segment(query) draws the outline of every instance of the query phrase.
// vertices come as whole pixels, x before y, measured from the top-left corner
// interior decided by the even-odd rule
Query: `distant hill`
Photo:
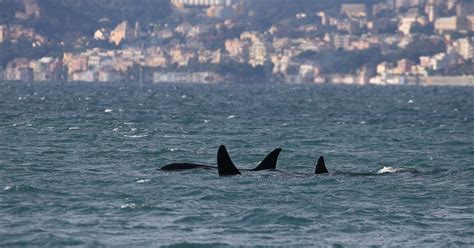
[[[331,14],[338,14],[340,10],[341,5],[347,3],[364,3],[370,6],[375,3],[386,2],[386,0],[246,0],[249,7],[250,6],[255,13],[255,19],[258,25],[266,27],[285,18],[294,17],[298,12],[315,13],[323,10]]]
[[[144,23],[156,21],[166,18],[171,12],[169,0],[38,0],[37,2],[41,8],[42,14],[41,18],[22,21],[15,19],[15,12],[23,9],[22,5],[20,0],[0,0],[0,23],[13,23],[20,22],[26,26],[31,27],[50,38],[60,38],[69,33],[79,33],[90,34],[96,30],[98,21],[103,18],[109,19],[114,25],[122,20],[139,21]]]
[[[159,20],[167,17],[170,13],[170,0],[41,0],[40,3],[46,3],[53,4],[64,7],[70,10],[87,16],[96,21],[104,17],[116,22],[126,19],[132,21],[137,21],[147,22]]]

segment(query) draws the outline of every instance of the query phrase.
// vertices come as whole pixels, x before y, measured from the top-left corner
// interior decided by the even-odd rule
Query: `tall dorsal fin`
[[[274,170],[276,169],[277,161],[279,155],[282,149],[281,148],[277,148],[270,153],[261,161],[257,167],[251,170],[251,171],[270,170]]]
[[[321,156],[318,161],[315,168],[315,174],[321,174],[328,173],[328,170],[327,170],[325,165],[324,158],[325,157]]]
[[[217,155],[217,160],[218,170],[219,176],[223,176],[236,175],[241,174],[237,168],[235,166],[231,160],[229,155],[224,145],[220,145]]]

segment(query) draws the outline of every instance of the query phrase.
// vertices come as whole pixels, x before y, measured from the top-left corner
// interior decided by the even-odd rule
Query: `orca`
[[[218,170],[219,176],[224,176],[241,175],[240,171],[236,168],[231,159],[224,145],[220,145],[218,152],[217,157]],[[255,171],[267,169],[269,168],[269,165],[275,165],[271,169],[275,170],[276,166],[276,159],[281,151],[281,149],[276,149],[271,153],[262,161],[258,167],[248,171]],[[325,157],[321,156],[316,163],[315,170],[314,174],[324,174],[329,173],[327,169],[325,163],[324,158]]]
[[[271,170],[275,170],[276,168],[278,157],[281,151],[281,148],[277,148],[268,154],[255,168],[251,169],[240,169],[243,171],[252,171]],[[206,165],[202,164],[188,163],[174,163],[163,166],[159,169],[166,171],[176,171],[194,169],[218,169],[219,171],[219,166]],[[221,161],[223,168],[228,168],[223,164],[228,164],[229,161],[233,164],[227,151],[225,146],[221,145],[218,150],[217,157],[217,162]],[[224,158],[229,159],[224,161]],[[221,158],[221,160],[218,159]]]
[[[377,173],[369,172],[348,172],[334,171],[333,174],[338,175],[357,176],[377,176],[394,173],[410,173],[414,174],[419,173],[419,171],[415,169],[403,168],[399,168],[387,167],[387,166],[377,171]],[[315,171],[314,174],[326,174],[330,172],[327,170],[323,156],[321,156],[317,162],[315,167]]]
[[[241,175],[240,171],[236,168],[231,159],[224,145],[219,148],[217,159],[219,176],[224,176]],[[345,172],[337,171],[331,172],[335,175],[360,176],[378,176],[386,174],[395,173],[419,173],[419,171],[414,169],[398,168],[389,167],[385,167],[376,173],[366,172]],[[248,171],[253,171],[259,169],[261,164],[264,169],[268,164],[272,164],[276,165],[276,160],[281,149],[277,149],[268,155],[257,168]],[[326,167],[325,161],[323,156],[320,156],[316,163],[313,175],[328,174],[330,173]],[[280,170],[276,170],[274,166],[272,169],[276,171],[289,175],[300,177],[301,176],[308,176],[311,174],[301,173],[294,173]],[[265,161],[268,159],[270,161]]]

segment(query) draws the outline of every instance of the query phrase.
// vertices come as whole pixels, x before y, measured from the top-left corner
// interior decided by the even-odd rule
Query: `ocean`
[[[104,246],[139,247],[316,246],[474,246],[474,87],[458,87],[311,85],[198,85],[192,84],[132,85],[49,83],[5,83],[0,84],[0,246]],[[239,176],[219,177],[216,170],[160,171],[161,166],[175,162],[189,162],[215,165],[217,148],[224,144],[237,168],[253,168],[268,153],[276,148],[282,148],[276,171],[244,172]],[[329,174],[313,175],[318,156],[324,156]]]

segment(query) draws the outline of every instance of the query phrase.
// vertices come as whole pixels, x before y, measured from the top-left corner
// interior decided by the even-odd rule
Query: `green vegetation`
[[[347,74],[352,73],[356,73],[358,69],[365,65],[375,66],[385,60],[379,48],[371,48],[366,50],[346,51],[342,50],[332,51],[312,52],[314,51],[304,52],[297,57],[300,59],[307,60],[311,60],[317,63],[321,68],[324,73],[332,74],[337,73]]]
[[[0,23],[4,23],[9,22],[9,21],[14,19],[15,12],[21,10],[21,5],[18,1],[4,0],[0,0]]]
[[[0,67],[5,67],[7,63],[16,58],[38,59],[45,56],[55,56],[57,57],[62,55],[63,49],[57,46],[48,46],[32,47],[30,43],[25,41],[21,41],[17,43],[4,43],[0,45]]]
[[[401,59],[407,59],[412,61],[419,62],[419,56],[429,56],[446,51],[446,45],[443,41],[439,40],[433,40],[425,38],[426,39],[416,39],[411,43],[404,49],[399,51],[398,53],[393,56],[388,56],[398,60]]]
[[[450,76],[467,75],[474,75],[474,62],[471,60],[470,60],[465,63],[461,65],[452,66],[449,68],[448,68],[434,72],[435,75],[446,75]]]
[[[98,1],[94,0],[42,0],[37,2],[43,12],[41,18],[37,19],[31,19],[24,22],[14,19],[14,13],[23,9],[19,1],[4,0],[0,0],[0,23],[12,23],[19,22],[23,24],[27,27],[32,27],[40,33],[51,39],[56,40],[75,34],[91,35],[97,29],[99,20],[106,18],[114,25],[123,20],[138,21],[145,23],[151,22],[166,18],[171,12],[171,8],[168,0],[102,0]]]
[[[118,22],[123,20],[147,22],[150,22],[166,18],[170,13],[171,8],[169,0],[90,0],[41,0],[40,3],[46,2],[64,7],[78,13],[82,13],[95,22],[102,18],[107,18],[114,22]]]
[[[298,13],[303,12],[313,15],[318,11],[325,11],[334,15],[339,13],[341,4],[348,3],[361,3],[361,0],[341,0],[319,1],[297,0],[253,0],[251,2],[254,13],[252,22],[256,24],[257,28],[262,29],[266,29],[272,25],[286,19],[293,17]],[[387,1],[381,0],[365,0],[364,2],[370,6],[372,4]]]

